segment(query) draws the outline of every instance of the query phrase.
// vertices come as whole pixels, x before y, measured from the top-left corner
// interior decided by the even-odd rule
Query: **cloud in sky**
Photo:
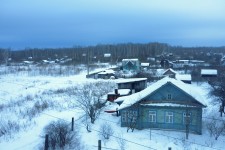
[[[138,0],[140,1],[132,0],[19,0],[0,0],[0,47],[24,48],[25,47],[69,47],[75,45],[92,45],[110,43],[114,43],[133,42],[137,43],[156,42],[165,42],[173,45],[194,46],[218,46],[225,45],[225,8],[225,0]]]

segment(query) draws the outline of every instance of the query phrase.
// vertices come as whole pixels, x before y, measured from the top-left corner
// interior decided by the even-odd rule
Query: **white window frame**
[[[123,111],[121,116],[122,120],[122,122],[127,122],[127,111]]]
[[[128,111],[123,111],[121,116],[122,120],[122,122],[130,122],[131,119],[133,121],[131,122],[136,122],[138,113],[137,112],[136,110],[126,110]]]
[[[149,111],[149,122],[156,122],[156,111]]]
[[[165,115],[165,122],[168,123],[173,123],[173,120],[174,116],[173,112],[166,112]]]

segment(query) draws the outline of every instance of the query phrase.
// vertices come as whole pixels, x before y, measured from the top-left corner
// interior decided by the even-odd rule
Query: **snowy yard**
[[[215,114],[219,116],[218,107],[220,106],[216,103],[212,103],[213,97],[208,96],[209,86],[207,83],[193,83],[193,87],[205,100],[208,107],[203,110],[203,135],[198,135],[190,133],[188,141],[185,138],[185,132],[168,131],[158,130],[152,130],[148,129],[144,130],[136,130],[127,132],[127,128],[120,128],[120,117],[110,114],[102,112],[100,116],[91,127],[92,132],[88,132],[82,122],[84,115],[83,111],[73,106],[74,99],[66,92],[67,88],[73,87],[93,79],[86,79],[84,74],[71,76],[65,77],[35,76],[30,77],[26,75],[4,75],[0,76],[0,80],[1,84],[0,89],[0,104],[1,118],[0,122],[1,128],[5,127],[6,134],[0,134],[0,149],[17,150],[19,149],[24,150],[39,149],[39,145],[43,143],[44,140],[43,129],[50,121],[62,119],[68,121],[68,126],[71,122],[73,116],[75,120],[75,126],[79,131],[81,140],[86,149],[97,149],[98,142],[99,138],[100,126],[107,123],[112,127],[114,134],[106,141],[102,140],[102,149],[120,149],[119,142],[123,138],[126,149],[131,150],[135,150],[139,149],[144,150],[155,149],[159,150],[166,149],[170,147],[174,150],[189,149],[199,150],[222,149],[225,142],[225,135],[221,136],[216,140],[210,136],[205,124],[211,117],[210,114],[214,112]],[[114,104],[108,105],[106,109],[114,106]],[[35,108],[36,112],[33,111]]]

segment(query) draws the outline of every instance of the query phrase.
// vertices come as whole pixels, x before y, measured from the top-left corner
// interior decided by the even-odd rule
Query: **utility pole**
[[[151,122],[149,122],[149,130],[150,128],[149,132],[150,136],[150,141],[151,139]],[[150,120],[149,119],[149,121],[150,121]]]
[[[73,132],[74,128],[74,117],[72,117],[72,124],[71,129]]]
[[[150,141],[151,139],[151,126],[150,128]]]
[[[101,150],[101,140],[98,140],[98,150]]]
[[[48,150],[49,145],[48,144],[48,134],[46,134],[45,139],[45,145],[44,150]]]

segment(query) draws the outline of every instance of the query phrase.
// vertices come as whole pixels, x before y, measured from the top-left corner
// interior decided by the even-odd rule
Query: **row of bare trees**
[[[138,58],[142,61],[147,61],[147,57],[153,57],[160,56],[167,57],[167,59],[197,59],[202,60],[209,61],[214,64],[217,64],[221,57],[220,53],[224,53],[225,47],[183,47],[171,46],[167,44],[161,43],[154,43],[140,44],[136,43],[114,44],[116,45],[109,44],[92,46],[84,47],[60,48],[51,48],[45,49],[31,48],[27,48],[23,50],[14,51],[10,51],[10,49],[0,49],[0,57],[1,63],[5,57],[5,52],[10,52],[10,56],[13,61],[18,61],[25,60],[31,57],[33,61],[47,60],[48,59],[54,60],[63,58],[68,56],[73,59],[71,63],[86,63],[88,59],[87,56],[89,56],[90,63],[99,61],[101,62],[108,61],[116,62],[120,61],[125,58]],[[103,57],[107,53],[111,54],[110,59]],[[169,54],[173,54],[168,57],[166,56]]]

